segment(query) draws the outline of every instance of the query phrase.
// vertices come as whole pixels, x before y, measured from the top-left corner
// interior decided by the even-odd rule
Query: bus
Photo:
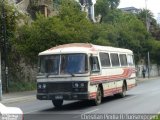
[[[59,107],[63,105],[63,100],[91,100],[96,105],[101,104],[103,97],[111,96],[115,95],[121,97],[126,97],[126,91],[132,88],[136,85],[136,72],[135,68],[133,52],[128,49],[119,48],[108,46],[104,46],[96,45],[88,43],[71,43],[57,46],[49,49],[40,53],[39,54],[37,81],[37,99],[42,100],[52,100],[52,102],[55,107]]]

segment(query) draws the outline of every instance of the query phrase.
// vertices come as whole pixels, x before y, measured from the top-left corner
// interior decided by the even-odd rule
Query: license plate
[[[55,99],[60,100],[58,99],[63,99],[63,96],[62,95],[59,95],[55,96]]]

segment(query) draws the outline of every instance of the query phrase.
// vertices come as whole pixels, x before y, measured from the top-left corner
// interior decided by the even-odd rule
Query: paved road
[[[55,109],[52,104],[51,101],[40,101],[35,99],[23,101],[24,102],[5,104],[8,106],[13,106],[20,107],[23,111],[25,114],[25,119],[23,120],[65,120],[69,119],[76,120],[81,119],[95,118],[95,116],[86,116],[84,115],[89,114],[94,114],[92,115],[99,114],[156,114],[160,112],[160,79],[156,79],[158,80],[150,80],[144,81],[139,83],[138,86],[127,92],[127,96],[124,98],[109,97],[105,98],[102,104],[98,106],[92,106],[92,104],[88,101],[67,101],[62,108],[58,109]],[[97,117],[102,117],[100,116],[96,116]]]

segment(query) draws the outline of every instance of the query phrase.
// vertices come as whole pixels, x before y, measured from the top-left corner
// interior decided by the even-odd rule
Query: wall
[[[23,13],[27,13],[27,9],[29,4],[29,0],[24,0],[22,1],[17,4],[16,3],[16,7],[19,8],[17,9]]]
[[[155,77],[160,76],[160,67],[158,65],[154,64],[153,63],[150,67],[150,73],[149,71],[150,75],[149,73],[150,77]],[[148,67],[145,65],[138,65],[136,66],[137,72],[137,77],[142,77],[142,72],[143,66],[145,68],[146,72],[146,77],[148,77]]]

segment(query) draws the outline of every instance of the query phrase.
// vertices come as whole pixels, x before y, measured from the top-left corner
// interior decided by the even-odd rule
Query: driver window
[[[98,57],[91,57],[90,61],[91,65],[91,71],[94,72],[100,72],[99,62],[98,61]]]

